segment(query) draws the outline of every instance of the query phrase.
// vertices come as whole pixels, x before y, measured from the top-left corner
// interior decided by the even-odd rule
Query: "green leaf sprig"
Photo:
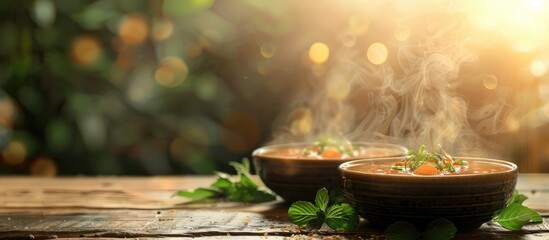
[[[530,223],[538,223],[543,222],[541,215],[535,211],[521,204],[528,198],[524,195],[519,193],[515,190],[510,200],[505,208],[495,214],[493,220],[500,224],[503,227],[509,230],[520,230],[524,226]]]
[[[220,172],[216,174],[218,178],[209,188],[199,188],[192,190],[180,190],[173,195],[191,199],[195,202],[206,200],[226,200],[234,202],[249,202],[256,203],[272,201],[276,199],[276,195],[269,191],[261,188],[250,179],[250,164],[248,159],[244,158],[241,163],[235,162],[228,163],[237,171],[238,180],[236,181],[230,180],[234,177],[228,174]]]
[[[360,150],[363,149],[363,146],[353,145],[352,142],[346,139],[341,135],[337,137],[326,136],[316,139],[311,147],[304,148],[301,153],[302,156],[310,157],[315,156],[322,156],[327,151],[336,151],[340,155],[344,157],[349,157],[358,155]]]
[[[320,229],[324,223],[325,224],[332,229],[338,231],[347,231],[356,229],[359,222],[359,217],[353,207],[346,203],[332,204],[334,205],[329,206],[329,197],[327,188],[322,188],[317,193],[314,204],[307,201],[299,201],[292,204],[288,211],[289,219],[295,224],[299,226],[303,226],[309,229]]]
[[[419,167],[426,164],[431,164],[440,171],[447,173],[453,173],[460,172],[462,168],[468,168],[468,162],[461,159],[455,158],[449,154],[443,149],[441,145],[438,146],[439,151],[428,152],[426,145],[421,145],[417,152],[413,150],[409,150],[402,160],[392,165],[391,168],[393,170],[397,170],[407,172],[412,172]]]
[[[394,223],[388,227],[384,233],[386,238],[389,240],[413,240],[417,239],[434,240],[444,240],[453,239],[454,235],[457,231],[457,229],[452,222],[446,219],[440,218],[432,221],[427,227],[425,231],[421,233],[417,231],[413,224],[403,221],[399,221]]]

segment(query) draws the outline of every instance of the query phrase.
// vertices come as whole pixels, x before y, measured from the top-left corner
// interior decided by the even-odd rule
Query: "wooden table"
[[[327,232],[312,236],[298,230],[287,218],[287,207],[281,200],[262,204],[225,203],[194,205],[184,204],[184,199],[171,197],[175,190],[207,186],[215,180],[212,176],[186,176],[181,177],[75,177],[53,178],[15,177],[0,177],[0,239],[66,239],[70,238],[103,239],[121,239],[126,238],[153,239],[157,238],[170,239],[185,239],[190,238],[211,239],[314,239],[335,234]],[[485,224],[479,229],[472,232],[460,233],[456,234],[456,239],[492,239],[496,238],[515,239],[549,239],[549,174],[520,174],[517,189],[529,197],[525,204],[541,212],[544,217],[544,224],[527,226],[521,232],[512,232],[492,224]],[[382,231],[373,229],[363,222],[357,231],[337,235],[353,239],[368,238],[382,235]]]

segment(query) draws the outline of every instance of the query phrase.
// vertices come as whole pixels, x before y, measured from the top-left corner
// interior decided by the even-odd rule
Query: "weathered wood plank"
[[[278,201],[261,204],[222,203],[203,205],[181,205],[185,200],[170,197],[176,190],[209,185],[214,181],[214,177],[200,177],[106,178],[52,178],[4,177],[0,178],[0,239],[25,239],[31,234],[37,239],[46,239],[56,237],[60,239],[88,238],[105,239],[134,238],[213,239],[264,239],[264,233],[271,239],[283,239],[299,232],[287,219],[287,206]],[[549,239],[549,226],[548,222],[549,206],[549,175],[537,174],[520,174],[517,189],[531,198],[524,203],[529,206],[542,211],[545,215],[544,224],[528,226],[521,232],[510,232],[496,225],[483,225],[481,229],[466,233],[459,233],[456,239],[486,239],[501,238],[518,239],[522,238],[535,239]],[[351,239],[360,237],[367,238],[382,233],[365,223],[355,232],[341,234]]]
[[[43,207],[47,208],[54,207],[75,207],[98,208],[124,208],[147,209],[172,208],[185,201],[181,198],[171,198],[172,194],[179,189],[190,189],[199,186],[207,186],[213,182],[214,178],[210,176],[201,177],[152,177],[148,178],[138,177],[134,178],[130,177],[78,177],[56,178],[10,177],[0,177],[0,208]]]
[[[288,221],[285,206],[274,205],[276,206],[266,206],[262,212],[257,209],[245,210],[220,209],[204,210],[193,209],[163,210],[65,210],[60,209],[44,212],[43,210],[5,211],[0,212],[0,239],[24,238],[30,234],[38,238],[44,239],[53,235],[60,237],[117,237],[121,238],[164,237],[181,237],[246,236],[289,236],[300,233],[299,229]],[[480,239],[498,236],[512,236],[516,237],[527,236],[533,239],[546,239],[549,235],[549,219],[545,217],[544,223],[525,227],[523,231],[517,232],[510,232],[496,225],[484,224],[481,229],[471,232],[457,234],[458,239]],[[373,235],[382,235],[381,231],[373,228],[364,222],[357,231],[348,233],[341,233],[345,236],[354,236],[369,237]]]
[[[193,205],[178,205],[186,201],[184,199],[171,197],[174,192],[181,189],[190,189],[202,186],[209,186],[215,179],[211,176],[192,177],[185,176],[181,177],[105,177],[98,178],[94,177],[39,178],[27,177],[0,177],[0,209],[19,208],[49,208],[62,207],[108,209],[159,209],[182,208],[193,208]],[[525,204],[543,213],[549,213],[549,204],[546,199],[549,199],[549,174],[520,174],[517,189],[529,197]]]

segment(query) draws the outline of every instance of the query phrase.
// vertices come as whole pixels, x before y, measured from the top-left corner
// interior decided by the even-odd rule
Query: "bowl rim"
[[[457,156],[454,158],[457,158],[469,161],[479,161],[483,162],[496,163],[500,165],[504,165],[510,169],[503,171],[486,173],[472,174],[466,174],[444,175],[422,175],[400,174],[383,174],[352,170],[348,169],[349,167],[373,162],[377,161],[392,160],[397,161],[402,159],[402,157],[390,157],[371,159],[359,159],[353,160],[343,163],[338,166],[338,170],[342,176],[345,172],[346,173],[359,176],[364,176],[386,178],[414,178],[412,179],[426,178],[432,179],[433,178],[442,178],[446,179],[453,178],[459,178],[479,176],[489,176],[513,173],[514,172],[518,172],[518,166],[514,163],[504,160],[480,157],[470,157],[472,156],[465,157]]]
[[[339,162],[339,163],[348,161],[359,160],[372,159],[387,158],[389,157],[374,157],[366,158],[363,156],[352,157],[343,159],[339,158],[325,158],[321,159],[315,158],[297,158],[293,157],[269,156],[261,155],[266,151],[277,149],[282,149],[292,147],[302,147],[311,146],[314,144],[311,142],[297,142],[293,143],[274,144],[261,147],[257,149],[252,152],[252,158],[260,157],[262,159],[284,160],[299,161],[305,161],[309,162],[313,161],[332,162]],[[353,145],[355,144],[363,146],[381,147],[389,148],[402,151],[402,157],[407,153],[409,149],[404,146],[396,144],[390,143],[379,142],[359,141],[350,141]]]

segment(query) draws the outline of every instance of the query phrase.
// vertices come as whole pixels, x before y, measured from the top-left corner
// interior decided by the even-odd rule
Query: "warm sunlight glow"
[[[548,4],[542,0],[488,0],[484,1],[461,1],[456,4],[460,6],[469,14],[473,24],[485,31],[497,33],[508,40],[515,50],[522,52],[531,51],[538,48],[547,43],[546,39],[549,37],[549,33],[547,30],[549,26],[549,14]]]

